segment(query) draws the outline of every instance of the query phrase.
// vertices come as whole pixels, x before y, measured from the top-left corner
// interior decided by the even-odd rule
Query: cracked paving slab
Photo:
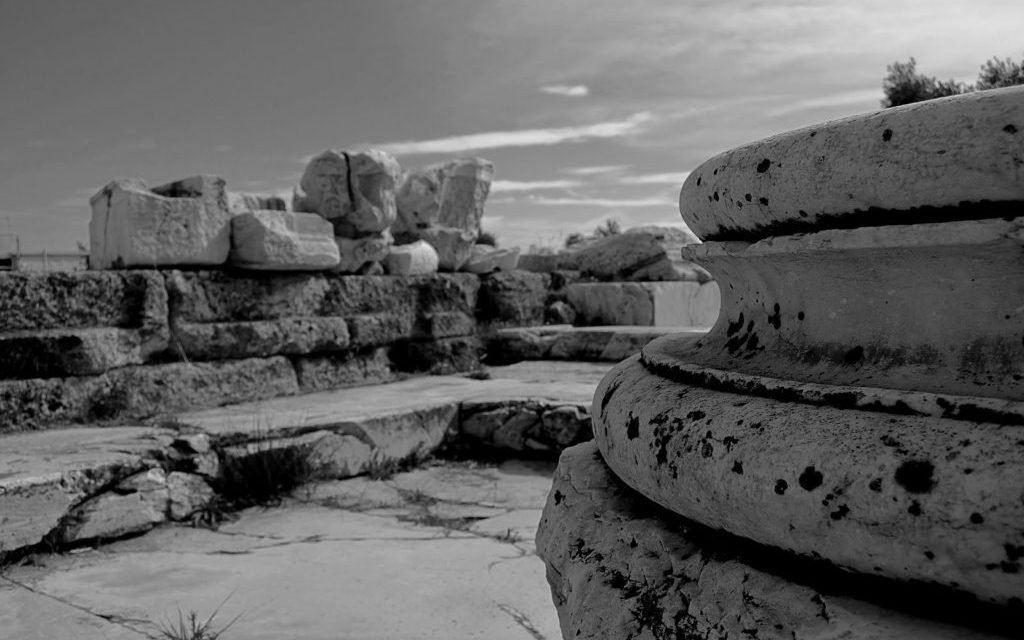
[[[225,623],[241,615],[222,640],[299,638],[318,639],[489,638],[515,640],[558,639],[558,621],[545,578],[544,564],[533,554],[532,541],[550,480],[552,465],[514,461],[495,466],[445,464],[398,474],[387,480],[350,479],[310,487],[276,508],[246,510],[216,531],[178,526],[161,527],[145,535],[73,555],[40,557],[38,566],[8,567],[4,576],[23,587],[0,581],[0,628],[18,638],[137,638],[156,632],[155,625],[176,618],[178,609],[205,617],[227,598],[216,619]]]

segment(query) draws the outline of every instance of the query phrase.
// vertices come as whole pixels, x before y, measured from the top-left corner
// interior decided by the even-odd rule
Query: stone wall
[[[411,276],[366,276],[323,273],[255,273],[248,271],[121,270],[68,273],[0,273],[0,432],[5,433],[76,423],[124,423],[186,408],[220,405],[391,380],[414,374],[467,372],[479,368],[482,332],[493,325],[524,326],[542,323],[551,278],[524,272],[503,272],[482,276],[462,272]]]

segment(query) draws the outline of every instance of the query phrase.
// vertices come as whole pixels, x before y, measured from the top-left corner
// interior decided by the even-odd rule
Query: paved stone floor
[[[510,461],[499,464],[445,462],[375,481],[363,477],[309,486],[277,507],[245,510],[217,530],[167,525],[136,538],[70,554],[35,557],[0,574],[0,637],[28,640],[74,639],[79,640],[159,638],[158,627],[194,610],[204,618],[220,606],[214,627],[238,619],[221,640],[301,639],[464,639],[555,640],[560,636],[542,561],[534,555],[533,537],[551,481],[554,463]]]

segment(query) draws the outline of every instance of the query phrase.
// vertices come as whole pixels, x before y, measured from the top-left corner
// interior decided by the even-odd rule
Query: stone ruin
[[[707,161],[690,174],[679,197],[682,216],[705,243],[683,250],[717,277],[723,293],[721,317],[706,336],[671,335],[656,339],[612,370],[598,388],[592,409],[595,440],[564,451],[537,538],[565,638],[945,638],[1020,637],[1024,612],[1024,274],[1024,88],[1008,88],[919,103],[805,128],[733,149]]]

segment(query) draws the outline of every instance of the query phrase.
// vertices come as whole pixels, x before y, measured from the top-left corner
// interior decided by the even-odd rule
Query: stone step
[[[528,360],[557,360],[618,362],[638,352],[652,340],[670,334],[679,334],[701,337],[709,331],[708,327],[612,326],[575,327],[571,325],[548,325],[541,326],[501,329],[488,341],[487,350],[488,363],[498,364]]]
[[[0,435],[0,561],[13,552],[45,542],[56,545],[116,537],[146,530],[166,519],[187,520],[210,504],[226,470],[271,451],[301,452],[310,477],[350,477],[430,454],[448,440],[468,447],[556,453],[564,447],[591,438],[589,408],[596,385],[609,367],[595,363],[551,362],[491,368],[489,380],[447,375],[417,378],[391,383],[300,395],[170,415],[146,425],[121,427],[85,427]]]

